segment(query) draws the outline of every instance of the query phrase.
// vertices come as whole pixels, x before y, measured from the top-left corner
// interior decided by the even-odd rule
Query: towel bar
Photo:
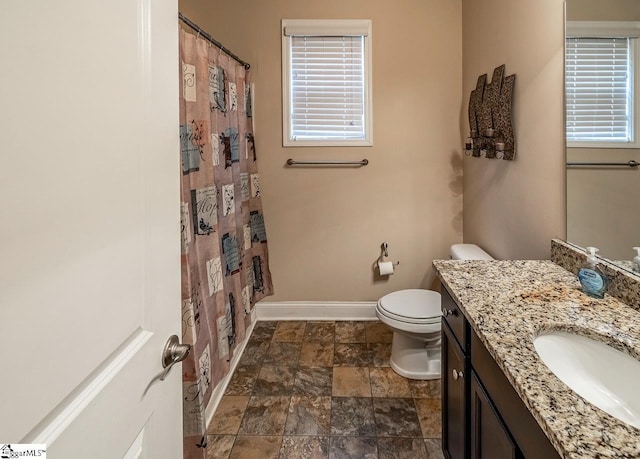
[[[602,166],[611,167],[620,166],[624,167],[624,166],[632,168],[637,168],[640,164],[638,161],[631,160],[627,162],[567,162],[567,166],[571,167],[594,166]]]
[[[307,165],[344,165],[365,166],[369,163],[368,159],[364,159],[359,161],[337,160],[324,160],[302,161],[294,160],[290,158],[286,162],[286,166]]]

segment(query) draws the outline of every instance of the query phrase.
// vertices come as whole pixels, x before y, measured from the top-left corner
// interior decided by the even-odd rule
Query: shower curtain
[[[273,293],[268,264],[267,240],[261,206],[259,177],[257,171],[255,142],[252,131],[251,90],[248,73],[242,65],[203,39],[181,30],[180,37],[181,80],[180,103],[182,277],[182,341],[192,345],[192,351],[183,364],[183,401],[184,459],[205,458],[206,446],[205,410],[214,388],[229,371],[230,362],[237,344],[245,338],[245,332],[251,322],[250,313],[256,301]]]

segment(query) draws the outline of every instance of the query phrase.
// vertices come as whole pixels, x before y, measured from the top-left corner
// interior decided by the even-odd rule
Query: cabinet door
[[[467,415],[468,405],[466,396],[468,384],[466,382],[468,361],[465,357],[448,325],[443,320],[442,329],[442,391],[442,434],[443,450],[447,458],[454,459],[467,459]]]
[[[472,459],[516,459],[517,447],[505,427],[494,406],[476,376],[475,372],[473,372],[470,384],[471,433],[470,438]]]

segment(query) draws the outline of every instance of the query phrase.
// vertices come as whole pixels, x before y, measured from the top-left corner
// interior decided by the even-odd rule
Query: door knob
[[[172,335],[166,342],[162,355],[162,365],[164,369],[160,377],[161,382],[165,380],[173,365],[182,361],[186,358],[190,351],[192,345],[186,344],[180,344],[179,339],[177,335]]]
[[[462,371],[458,371],[455,369],[453,369],[452,373],[454,380],[458,381],[456,380],[463,378],[464,376]]]

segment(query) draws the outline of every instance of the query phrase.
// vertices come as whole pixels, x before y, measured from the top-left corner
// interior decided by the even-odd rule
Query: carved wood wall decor
[[[471,142],[466,144],[465,151],[476,158],[484,155],[488,158],[501,158],[505,160],[513,160],[515,156],[515,141],[512,123],[512,97],[515,80],[515,75],[504,76],[505,72],[505,65],[501,65],[494,70],[491,81],[487,84],[487,74],[479,76],[477,82],[476,89],[472,90],[469,101],[469,121]]]

